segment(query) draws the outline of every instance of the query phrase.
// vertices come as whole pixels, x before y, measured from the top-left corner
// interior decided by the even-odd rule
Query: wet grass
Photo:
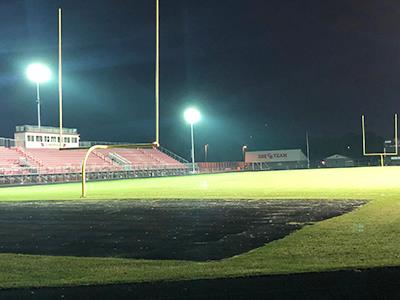
[[[368,204],[353,212],[306,227],[282,239],[273,242],[244,254],[224,260],[208,262],[158,261],[105,258],[88,258],[37,256],[10,254],[0,254],[0,287],[54,286],[136,282],[167,280],[180,280],[245,276],[268,274],[321,271],[355,268],[366,268],[382,266],[400,266],[400,189],[399,182],[400,167],[388,167],[382,168],[372,167],[367,168],[285,171],[191,176],[170,178],[145,179],[89,183],[88,188],[88,200],[115,199],[162,199],[166,198],[191,199],[207,198],[220,199],[361,199],[371,200]],[[79,200],[79,185],[75,184],[6,188],[0,189],[0,200],[5,201],[40,200]]]

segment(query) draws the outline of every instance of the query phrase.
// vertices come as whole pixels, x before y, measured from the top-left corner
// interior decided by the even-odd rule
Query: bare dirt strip
[[[116,257],[154,259],[170,259],[204,261],[220,259],[240,254],[261,246],[273,240],[279,239],[306,225],[343,214],[363,205],[365,201],[271,200],[237,200],[233,201],[217,200],[147,200],[127,201],[72,201],[0,202],[0,253],[10,253],[96,257]]]

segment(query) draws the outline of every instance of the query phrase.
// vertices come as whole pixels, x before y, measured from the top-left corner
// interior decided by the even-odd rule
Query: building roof
[[[28,125],[20,125],[16,126],[16,133],[22,132],[26,132],[45,133],[53,133],[58,134],[60,131],[59,127],[44,126]],[[77,135],[78,133],[77,129],[75,128],[65,128],[64,126],[63,130],[63,134],[68,134]]]
[[[346,156],[344,156],[339,154],[335,154],[330,156],[325,158],[325,160],[339,160],[337,159],[346,160],[352,160],[352,159]]]

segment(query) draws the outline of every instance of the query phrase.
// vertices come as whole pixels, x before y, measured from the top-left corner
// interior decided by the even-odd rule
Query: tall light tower
[[[51,76],[51,72],[49,68],[46,66],[42,64],[38,63],[34,63],[34,64],[29,65],[26,71],[26,76],[27,74],[28,79],[35,83],[36,83],[36,95],[37,111],[38,123],[38,127],[41,127],[41,123],[40,90],[40,83],[43,83],[49,81]]]
[[[191,127],[191,150],[192,166],[192,170],[194,174],[195,172],[195,162],[194,143],[194,124],[198,122],[199,121],[201,117],[200,113],[197,109],[193,108],[188,108],[184,113],[184,117],[187,123],[189,123]]]

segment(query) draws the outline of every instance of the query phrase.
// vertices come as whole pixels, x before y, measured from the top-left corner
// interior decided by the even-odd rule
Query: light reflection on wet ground
[[[0,203],[0,252],[34,254],[80,256],[141,258],[150,259],[211,260],[221,259],[239,254],[261,246],[273,240],[281,238],[305,225],[343,214],[363,205],[365,201],[271,200],[228,200],[117,200],[115,201],[74,201],[4,202]]]

